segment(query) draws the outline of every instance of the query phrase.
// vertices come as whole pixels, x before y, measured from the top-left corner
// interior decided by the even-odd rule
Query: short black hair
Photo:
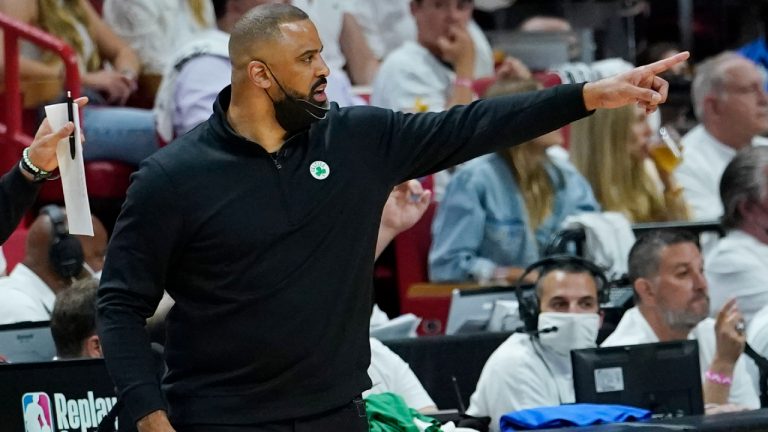
[[[576,261],[559,260],[541,267],[535,286],[536,288],[536,296],[540,301],[542,297],[542,288],[541,281],[549,274],[555,271],[561,271],[570,274],[587,274],[593,279],[596,289],[597,297],[600,297],[600,293],[603,288],[603,278],[606,276],[597,274],[592,269]]]
[[[264,4],[253,8],[237,21],[230,35],[229,46],[229,53],[232,63],[240,61],[246,52],[253,52],[259,43],[274,40],[283,36],[280,28],[281,24],[298,21],[309,20],[308,14],[294,6],[286,4]]]
[[[64,359],[81,357],[83,341],[96,333],[96,298],[98,286],[98,280],[91,278],[76,281],[71,287],[59,293],[56,298],[50,322],[51,330],[57,352],[57,356]]]

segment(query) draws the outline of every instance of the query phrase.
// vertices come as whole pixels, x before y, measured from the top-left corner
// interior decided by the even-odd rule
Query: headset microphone
[[[556,326],[547,327],[539,330],[528,330],[523,326],[514,329],[514,333],[521,333],[528,334],[532,336],[537,336],[541,334],[556,332],[558,331],[558,327]]]
[[[552,268],[567,267],[575,267],[589,273],[596,279],[597,285],[598,302],[602,304],[606,302],[608,297],[608,281],[602,268],[590,261],[574,255],[553,255],[544,258],[526,267],[515,284],[515,292],[518,302],[519,316],[524,325],[521,332],[536,335],[557,331],[556,327],[548,327],[541,330],[538,329],[539,303],[536,294],[527,295],[523,294],[523,284],[526,277],[538,269],[543,273]]]

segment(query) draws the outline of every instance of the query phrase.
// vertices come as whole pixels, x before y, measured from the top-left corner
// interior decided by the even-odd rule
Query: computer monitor
[[[695,339],[670,342],[575,350],[571,351],[575,397],[577,403],[597,403],[630,405],[650,410],[655,416],[662,417],[704,414],[698,343]]]
[[[446,327],[446,335],[462,334],[482,331],[486,331],[496,301],[501,300],[511,301],[517,299],[514,287],[510,286],[498,286],[485,288],[465,289],[453,289]],[[533,292],[531,284],[524,287],[524,292]]]
[[[98,424],[117,402],[113,384],[102,359],[86,359],[0,365],[0,419],[2,419],[2,431],[48,430],[55,431],[96,431]],[[135,431],[135,427],[125,415],[127,410],[122,410],[120,419],[116,423],[118,432]],[[25,428],[25,420],[36,423],[35,428]]]
[[[55,346],[48,321],[42,321],[40,322],[27,322],[4,325],[0,326],[0,356],[4,357],[10,363],[48,361],[52,360],[56,354]]]

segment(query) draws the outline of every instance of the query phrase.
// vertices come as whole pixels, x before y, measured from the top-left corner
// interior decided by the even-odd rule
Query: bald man
[[[41,214],[30,226],[26,242],[26,248],[24,260],[16,266],[8,277],[0,279],[0,324],[4,324],[27,321],[44,321],[50,319],[56,295],[65,290],[77,279],[90,275],[85,264],[94,272],[100,271],[103,265],[107,242],[107,234],[105,228],[97,218],[93,216],[94,236],[74,236],[57,234],[56,229],[62,226],[53,222],[57,217],[66,220],[62,209],[49,209],[53,214]],[[64,254],[52,254],[52,250],[67,250]]]
[[[254,7],[233,27],[229,45],[233,83],[219,94],[210,119],[146,160],[133,180],[111,241],[99,291],[97,324],[107,367],[140,432],[368,431],[366,412],[360,394],[372,385],[366,370],[371,360],[368,332],[375,247],[383,207],[393,187],[405,180],[433,173],[485,153],[536,137],[589,114],[589,110],[639,103],[651,111],[666,98],[667,84],[655,75],[686,58],[686,54],[601,81],[552,89],[534,94],[490,99],[444,112],[408,115],[374,107],[341,107],[328,103],[325,91],[329,70],[320,53],[323,47],[315,27],[304,12],[287,4]],[[169,370],[163,381],[163,393],[154,372],[144,326],[166,289],[176,302],[167,319],[166,359]]]

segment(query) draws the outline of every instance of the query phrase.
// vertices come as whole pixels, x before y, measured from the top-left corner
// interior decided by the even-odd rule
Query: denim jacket
[[[551,213],[535,231],[531,230],[524,201],[517,184],[506,162],[496,154],[490,154],[471,161],[458,170],[449,183],[443,200],[439,206],[432,227],[432,243],[429,255],[429,274],[432,282],[463,281],[474,279],[480,281],[489,280],[497,266],[525,267],[539,259],[540,251],[557,231],[565,217],[582,212],[601,210],[586,179],[568,161],[548,161],[546,168],[555,187],[555,199]]]

